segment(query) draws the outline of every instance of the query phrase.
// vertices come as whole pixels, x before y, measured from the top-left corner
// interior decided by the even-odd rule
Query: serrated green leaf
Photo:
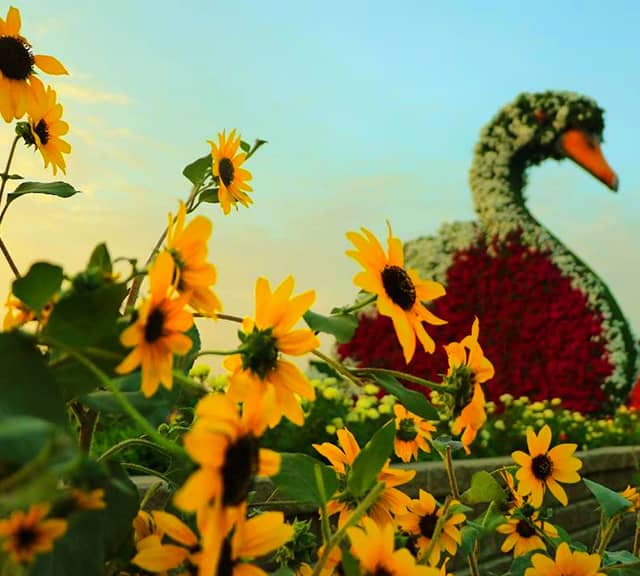
[[[45,336],[71,346],[83,347],[90,346],[110,336],[116,329],[116,322],[120,315],[119,310],[122,302],[128,291],[126,285],[122,284],[106,284],[91,290],[80,292],[75,291],[64,296],[55,306],[43,330]]]
[[[609,519],[616,515],[629,509],[633,504],[620,494],[598,483],[583,477],[584,483],[594,496],[600,507],[605,517]]]
[[[11,202],[18,198],[27,194],[42,194],[56,196],[63,198],[67,198],[81,192],[68,183],[57,181],[55,182],[44,183],[34,182],[23,182],[16,187],[16,189],[7,195],[7,202]]]
[[[42,354],[35,345],[34,341],[18,331],[0,333],[0,358],[2,358],[2,370],[0,370],[0,420],[15,415],[29,415],[59,424],[66,423],[66,409],[59,386],[44,360]]]
[[[205,179],[207,172],[211,169],[212,159],[211,154],[207,154],[207,155],[197,159],[186,166],[183,170],[183,175],[196,186],[202,183]]]
[[[358,325],[357,317],[351,314],[342,314],[330,316],[325,316],[309,310],[302,316],[306,323],[313,331],[331,334],[335,337],[338,342],[343,343],[350,341]]]
[[[329,499],[334,493],[338,487],[338,480],[335,472],[332,468],[305,454],[298,454],[282,453],[279,473],[271,479],[278,489],[281,496],[301,502],[319,506],[327,502],[323,499],[316,482],[315,471],[317,467],[322,475],[325,492],[325,498]]]
[[[505,501],[506,497],[505,493],[501,486],[489,472],[485,471],[479,471],[473,474],[470,487],[461,495],[463,503],[471,505],[492,502],[500,503]]]
[[[373,487],[380,472],[393,451],[395,434],[395,422],[393,418],[377,431],[356,457],[348,474],[347,481],[347,490],[353,497],[358,498],[362,497]]]
[[[420,417],[427,420],[439,420],[438,411],[430,404],[425,395],[417,391],[406,388],[393,376],[384,374],[371,374],[378,384],[387,392],[395,396],[406,409]]]
[[[37,262],[32,265],[27,274],[13,281],[12,293],[18,298],[31,310],[39,313],[50,302],[53,297],[59,290],[63,280],[63,269],[59,266],[44,262]]]

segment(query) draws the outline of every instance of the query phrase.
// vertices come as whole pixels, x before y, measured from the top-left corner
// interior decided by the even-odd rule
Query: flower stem
[[[323,540],[323,544],[327,544],[331,537],[331,531],[328,518],[328,513],[326,503],[327,499],[326,490],[323,477],[319,465],[314,465],[314,475],[317,489],[320,495],[321,503],[320,509],[321,513],[320,522],[321,520],[321,529]]]
[[[122,467],[136,472],[140,472],[149,475],[155,476],[161,479],[165,482],[170,485],[175,483],[167,476],[157,471],[142,465],[137,464],[133,463],[122,463],[121,465]]]
[[[7,180],[9,179],[9,171],[11,164],[15,151],[16,146],[18,142],[21,138],[21,136],[17,135],[12,142],[9,154],[5,168],[4,172],[0,173],[0,177],[2,181],[0,184],[0,201],[1,203],[4,192]]]
[[[359,302],[357,302],[350,306],[345,307],[340,309],[340,314],[348,314],[354,312],[363,308],[374,302],[377,298],[377,294],[371,294]]]
[[[0,238],[0,248],[11,269],[13,273],[16,278],[20,278],[21,275],[3,240]]]
[[[355,509],[352,514],[345,523],[331,538],[324,548],[323,553],[314,568],[312,576],[319,576],[330,555],[333,548],[339,544],[347,534],[347,530],[357,524],[360,519],[368,510],[385,487],[384,482],[378,482],[371,490]]]
[[[98,462],[108,459],[119,452],[128,448],[128,447],[136,445],[141,446],[146,446],[157,450],[166,453],[165,449],[158,445],[150,441],[143,438],[128,438],[112,446],[95,459]]]
[[[601,533],[600,540],[596,553],[602,557],[603,554],[607,546],[611,540],[619,523],[621,518],[621,514],[615,514],[609,521],[605,528]]]
[[[144,276],[136,276],[132,284],[126,303],[125,308],[129,308],[135,305]],[[166,237],[168,232],[168,227],[165,228],[156,243],[148,257],[144,266],[148,266],[151,261],[160,248]],[[194,200],[201,186],[193,184],[188,198],[186,204],[187,209]]]
[[[312,350],[311,353],[321,359],[337,372],[352,382],[357,386],[361,388],[364,387],[364,383],[350,370],[341,363],[335,360],[324,354],[318,350]]]
[[[448,479],[451,492],[454,499],[459,500],[460,498],[460,494],[459,489],[453,468],[452,453],[451,446],[447,445],[444,460],[445,467],[447,474]]]
[[[637,556],[640,551],[640,511],[636,515],[636,524],[634,538],[633,547],[632,552],[634,556]]]
[[[99,417],[99,412],[96,411],[89,408],[85,410],[83,406],[78,401],[73,401],[70,406],[79,424],[79,445],[81,450],[90,455],[94,431]]]
[[[186,454],[183,448],[172,442],[160,434],[151,425],[130,403],[126,397],[110,378],[96,365],[82,354],[70,347],[57,341],[50,339],[46,339],[40,343],[60,349],[72,356],[98,378],[103,387],[110,391],[115,399],[136,424],[151,438],[170,453],[182,457]]]
[[[201,356],[210,355],[226,356],[239,354],[245,350],[242,347],[234,350],[201,350],[196,356],[196,358]]]
[[[370,367],[366,367],[353,370],[354,373],[359,374],[364,374],[368,373],[373,374],[381,374],[393,376],[400,379],[419,384],[421,385],[440,392],[451,393],[455,392],[455,389],[451,387],[442,385],[420,378],[416,376],[399,371],[389,369]]]
[[[243,318],[242,318],[238,316],[219,313],[217,313],[216,316],[219,319],[231,321],[239,323],[243,323]]]

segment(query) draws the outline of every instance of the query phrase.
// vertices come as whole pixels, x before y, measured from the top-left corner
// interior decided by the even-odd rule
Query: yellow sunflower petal
[[[56,75],[68,74],[68,72],[64,66],[55,58],[51,56],[47,55],[34,55],[34,64],[43,71],[49,74]]]

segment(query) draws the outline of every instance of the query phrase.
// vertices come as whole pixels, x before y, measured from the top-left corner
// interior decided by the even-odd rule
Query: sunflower
[[[562,542],[556,550],[555,561],[548,557],[542,554],[534,554],[531,559],[533,566],[526,569],[525,576],[606,576],[603,572],[598,571],[601,561],[601,557],[597,554],[590,554],[586,552],[578,551],[572,552],[566,542]]]
[[[149,572],[156,573],[164,573],[177,567],[188,561],[193,565],[197,563],[198,559],[197,547],[198,543],[198,538],[194,532],[176,516],[163,511],[154,511],[148,512],[140,510],[133,522],[135,543],[137,552],[130,562]],[[162,543],[165,536],[169,537],[175,543]]]
[[[78,489],[74,489],[70,492],[73,499],[77,510],[98,510],[107,508],[104,500],[105,490],[101,488],[93,490],[89,491]]]
[[[70,130],[68,124],[61,119],[63,109],[61,104],[57,103],[56,93],[49,85],[45,91],[43,84],[36,76],[31,79],[32,95],[28,106],[29,126],[30,133],[25,136],[26,144],[35,146],[39,150],[45,163],[45,169],[51,164],[55,176],[58,167],[66,174],[66,164],[63,155],[71,152],[71,146],[65,141],[60,138]]]
[[[20,34],[21,22],[20,11],[14,7],[10,7],[7,13],[6,20],[0,19],[0,113],[6,122],[10,122],[23,116],[33,95],[35,73],[34,66],[46,73],[56,75],[68,73],[62,64],[52,56],[40,55],[34,55],[30,43]]]
[[[315,291],[308,291],[291,298],[295,280],[289,276],[272,292],[267,278],[258,278],[255,289],[255,319],[245,318],[239,336],[242,341],[241,354],[229,356],[224,362],[224,367],[231,372],[227,393],[231,399],[256,407],[260,406],[268,416],[268,427],[276,426],[283,415],[297,425],[303,425],[304,417],[298,396],[313,401],[316,393],[308,380],[296,365],[280,357],[282,353],[297,356],[307,353],[319,346],[319,340],[310,329],[292,329],[315,300]]]
[[[444,524],[437,540],[433,540],[435,530],[437,522],[443,516],[444,508],[439,506],[432,494],[420,489],[418,499],[411,500],[407,507],[409,512],[397,516],[396,523],[405,533],[409,535],[418,551],[418,558],[426,560],[429,564],[434,565],[439,563],[443,548],[452,556],[456,554],[457,546],[461,543],[461,535],[458,525],[464,522],[466,518],[464,514],[455,510],[458,502],[452,501]],[[430,552],[428,558],[424,557],[430,547]]]
[[[529,503],[535,508],[540,508],[546,488],[565,506],[568,504],[567,494],[558,482],[569,483],[575,483],[580,481],[580,476],[577,471],[582,467],[582,462],[572,455],[577,448],[577,444],[560,444],[549,450],[552,436],[549,426],[545,425],[536,436],[532,429],[527,429],[527,440],[529,455],[521,451],[512,452],[512,458],[520,467],[516,473],[516,477],[519,482],[517,490],[519,494],[523,496],[530,495]]]
[[[377,295],[377,309],[380,314],[391,318],[396,334],[401,345],[406,363],[410,362],[414,355],[417,337],[426,352],[433,353],[435,349],[435,343],[422,326],[424,321],[434,325],[441,325],[446,323],[427,309],[422,302],[435,300],[446,293],[442,285],[434,281],[421,280],[416,271],[405,269],[402,242],[397,238],[393,237],[390,225],[388,225],[388,256],[384,251],[379,241],[370,231],[363,227],[362,234],[350,231],[346,235],[349,240],[357,249],[345,252],[365,268],[354,277],[354,284],[366,291]]]
[[[38,329],[42,328],[46,323],[53,308],[53,302],[47,303],[42,310],[39,315],[30,309],[19,299],[10,293],[5,303],[5,306],[7,310],[3,319],[3,330],[6,331],[22,326],[30,321],[39,320]]]
[[[234,576],[267,576],[267,572],[250,562],[252,560],[264,556],[280,548],[293,537],[294,531],[292,526],[284,522],[284,514],[280,512],[266,512],[247,519],[245,510],[242,512],[231,536],[226,538],[223,544],[217,570],[217,575]],[[200,576],[208,576],[211,572],[203,571],[201,564]]]
[[[219,179],[219,200],[225,215],[229,214],[232,205],[237,207],[237,203],[247,206],[254,201],[245,193],[253,189],[246,182],[252,179],[251,173],[241,167],[246,158],[246,153],[237,153],[241,140],[234,128],[227,139],[225,132],[218,133],[218,144],[208,140],[211,147],[212,165],[212,174]]]
[[[452,433],[456,435],[462,433],[461,440],[466,453],[470,453],[469,446],[475,439],[478,431],[486,422],[485,397],[481,384],[492,378],[494,374],[494,368],[491,362],[485,357],[481,347],[478,342],[479,330],[479,320],[475,318],[472,327],[471,335],[467,336],[460,342],[454,342],[444,346],[448,357],[449,367],[444,382],[456,390],[453,400],[452,412],[455,417],[451,427]]]
[[[116,372],[123,374],[131,372],[142,365],[142,392],[147,397],[153,396],[161,383],[170,390],[173,382],[173,354],[185,355],[191,348],[193,341],[184,333],[193,325],[193,316],[184,309],[189,295],[183,295],[178,298],[173,298],[174,261],[167,251],[159,254],[149,272],[151,296],[139,307],[137,321],[124,330],[120,337],[122,344],[127,347],[134,347],[133,351],[116,367]]]
[[[391,523],[384,526],[378,526],[372,519],[365,517],[361,521],[362,527],[347,528],[347,532],[351,543],[351,552],[358,560],[365,576],[441,576],[442,572],[438,568],[416,565],[415,559],[407,549],[394,551],[394,528]]]
[[[512,516],[507,521],[496,528],[497,532],[508,535],[501,547],[501,552],[508,552],[513,549],[514,556],[521,556],[533,550],[539,549],[546,550],[546,544],[538,532],[543,532],[552,539],[558,536],[558,532],[552,524],[539,520],[534,512],[528,519],[521,517]]]
[[[628,485],[626,489],[620,493],[623,497],[627,499],[632,504],[628,511],[640,512],[640,493],[637,488],[632,486]]]
[[[416,470],[401,470],[390,468],[386,462],[376,479],[384,483],[385,487],[369,510],[368,515],[380,525],[392,523],[392,515],[404,510],[410,501],[409,497],[395,487],[410,481],[416,475]],[[346,483],[349,470],[360,451],[357,441],[351,432],[345,428],[337,430],[337,434],[339,447],[327,442],[320,444],[312,444],[313,448],[328,460],[336,472],[342,486],[346,488]],[[338,524],[341,528],[359,503],[344,489],[328,503],[327,510],[329,515],[339,513]]]
[[[66,533],[68,523],[62,519],[45,519],[50,509],[49,504],[37,504],[31,506],[28,512],[18,510],[13,512],[8,519],[0,520],[0,536],[4,541],[2,548],[7,551],[14,562],[19,563],[29,563],[33,561],[36,554],[51,551],[56,540]]]
[[[417,459],[419,449],[428,454],[432,450],[429,443],[436,428],[429,422],[408,411],[405,407],[398,403],[394,405],[395,423],[395,428],[394,449],[395,453],[403,462],[408,463],[412,457]]]
[[[175,504],[182,509],[192,511],[208,506],[215,498],[225,507],[238,507],[246,500],[252,481],[256,475],[273,476],[279,471],[280,454],[259,447],[259,438],[266,428],[265,414],[260,410],[252,410],[250,405],[244,405],[241,416],[236,404],[225,395],[212,394],[200,400],[195,409],[196,421],[192,429],[184,435],[184,446],[189,454],[200,466],[176,493]]]
[[[187,211],[185,204],[181,202],[175,220],[170,213],[167,234],[167,250],[173,258],[178,277],[177,288],[180,293],[189,293],[189,304],[198,311],[213,317],[223,308],[220,301],[210,288],[216,281],[216,267],[207,261],[208,248],[207,243],[212,231],[212,222],[204,216],[196,216],[185,228],[185,223]]]

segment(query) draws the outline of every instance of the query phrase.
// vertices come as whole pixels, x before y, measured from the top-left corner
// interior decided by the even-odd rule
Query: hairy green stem
[[[393,376],[397,378],[419,384],[421,385],[440,392],[451,393],[456,391],[454,388],[435,383],[425,379],[420,378],[416,376],[399,371],[389,369],[370,367],[362,367],[351,371],[357,374],[380,374]]]
[[[366,513],[385,487],[384,482],[378,482],[371,490],[355,509],[352,514],[342,527],[333,535],[325,546],[322,554],[314,568],[312,576],[319,576],[330,555],[333,548],[339,544],[347,534],[347,530],[357,524],[362,516]]]
[[[324,354],[318,350],[312,350],[311,353],[321,359],[337,372],[353,383],[360,388],[364,387],[364,383],[360,380],[354,372],[350,370],[341,363],[335,360]]]
[[[329,523],[327,507],[326,505],[327,499],[326,490],[321,470],[319,465],[314,465],[314,475],[317,489],[320,495],[321,503],[320,509],[321,513],[320,522],[321,520],[321,529],[323,540],[323,544],[327,544],[331,537],[331,531]]]

